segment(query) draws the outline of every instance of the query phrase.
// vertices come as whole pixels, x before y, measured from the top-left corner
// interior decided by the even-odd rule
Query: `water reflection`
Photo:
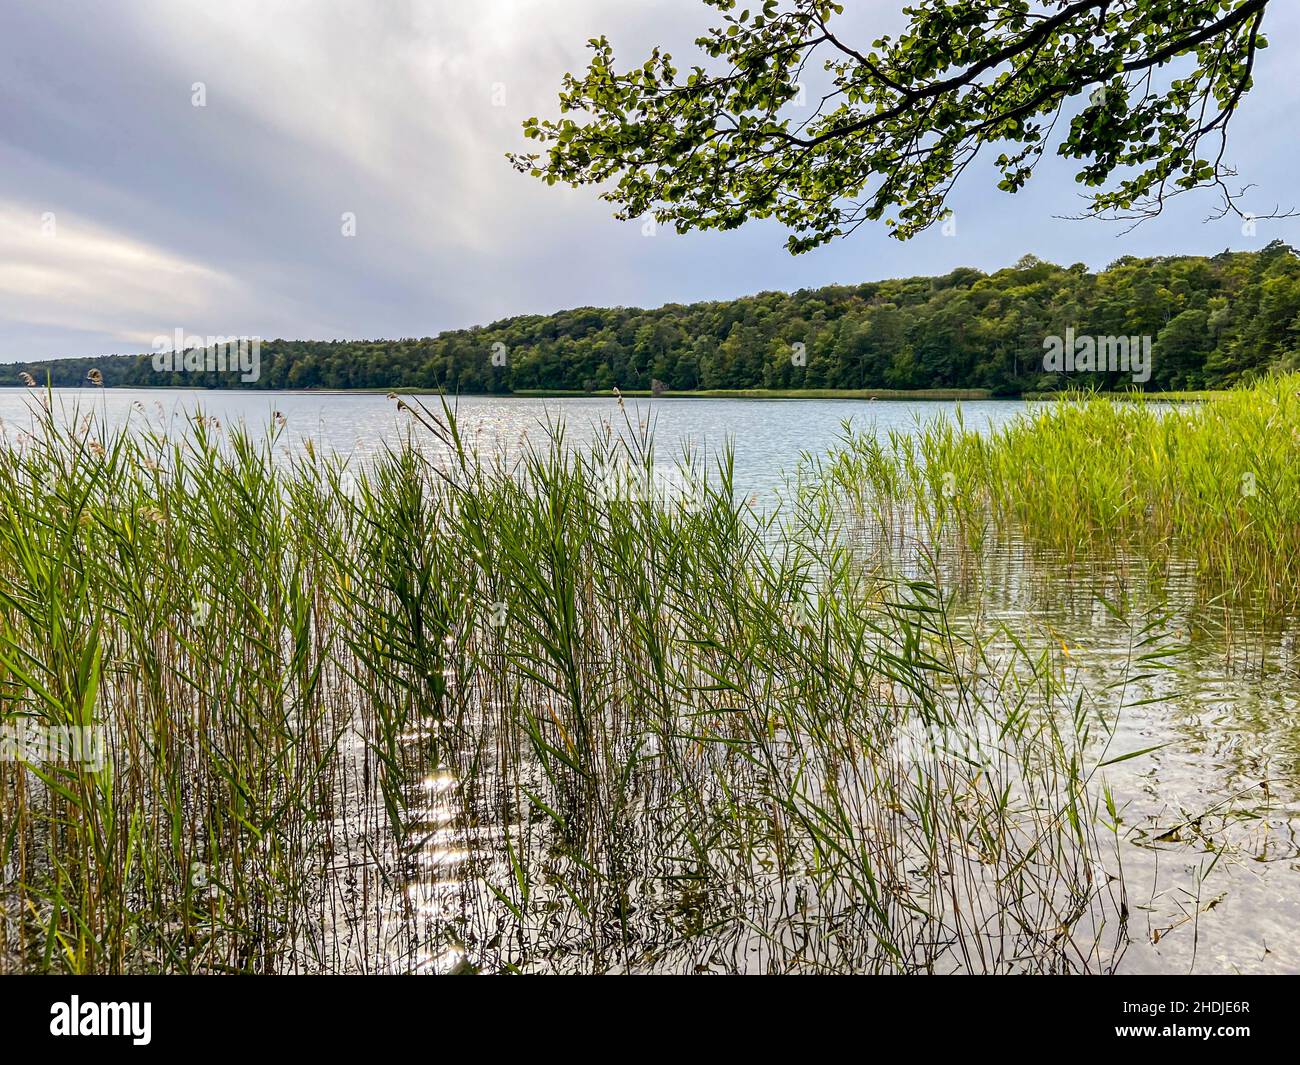
[[[1116,798],[1118,823],[1124,844],[1117,860],[1136,906],[1130,925],[1133,938],[1119,972],[1300,972],[1300,839],[1300,701],[1296,620],[1249,605],[1208,598],[1191,565],[1176,558],[1156,566],[1136,552],[1102,551],[1085,562],[1061,563],[1025,541],[1005,535],[986,539],[977,557],[953,544],[940,557],[946,584],[953,593],[953,619],[987,635],[1006,631],[1000,647],[1010,650],[1010,637],[1059,647],[1062,667],[1098,697],[1116,725],[1108,756],[1150,752],[1106,767],[1105,779]],[[1132,627],[1116,617],[1102,602],[1125,603],[1151,620],[1150,643],[1135,648]],[[856,529],[860,550],[899,556],[906,538],[896,534],[884,542],[865,522]]]

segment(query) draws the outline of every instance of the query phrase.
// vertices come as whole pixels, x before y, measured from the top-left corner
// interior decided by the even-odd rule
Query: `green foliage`
[[[515,168],[551,183],[608,183],[602,194],[627,219],[650,213],[680,230],[735,228],[751,218],[776,218],[792,231],[786,246],[799,253],[881,218],[896,238],[907,239],[943,218],[952,185],[982,149],[993,145],[1002,189],[1014,193],[1024,186],[1062,124],[1057,154],[1081,163],[1076,179],[1090,190],[1089,212],[1135,219],[1158,213],[1168,196],[1207,185],[1220,189],[1226,210],[1236,210],[1222,155],[1228,124],[1250,86],[1266,0],[919,0],[905,9],[905,30],[855,47],[831,27],[844,7],[829,0],[770,0],[735,14],[735,0],[705,0],[724,14],[723,23],[696,40],[704,63],[683,71],[657,46],[643,64],[620,72],[605,36],[588,41],[594,55],[584,75],[566,75],[558,102],[562,118],[525,121],[524,136],[542,143],[547,152],[511,155]]]
[[[1124,950],[1123,884],[1093,872],[1116,841],[1100,815],[1108,725],[1084,690],[1045,654],[990,652],[954,628],[932,580],[902,580],[863,562],[841,539],[842,499],[833,483],[808,483],[780,521],[734,498],[731,453],[656,464],[651,433],[628,423],[582,449],[567,448],[560,426],[516,461],[466,451],[453,418],[401,401],[424,438],[361,468],[196,418],[178,436],[41,415],[24,442],[0,450],[0,726],[102,725],[108,754],[104,766],[0,761],[0,972],[269,972],[449,968],[457,959],[473,971],[755,968],[773,971],[1037,972],[1110,970]]]
[[[236,374],[158,373],[147,355],[61,360],[13,366],[5,376],[15,386],[23,373],[58,386],[82,385],[93,367],[108,386],[425,389],[469,393],[540,390],[649,389],[655,379],[674,389],[986,389],[1002,395],[1075,386],[1106,389],[1135,387],[1123,374],[1044,374],[1042,339],[1073,327],[1078,334],[1152,336],[1155,368],[1146,390],[1197,389],[1230,385],[1270,368],[1300,363],[1300,260],[1292,248],[1275,242],[1259,253],[1223,253],[1215,257],[1123,258],[1096,275],[1077,265],[1065,268],[1031,258],[989,275],[964,267],[942,277],[901,279],[653,309],[587,308],[507,319],[479,328],[446,332],[435,338],[363,341],[269,341],[262,346],[262,375],[254,386],[241,385]],[[493,349],[499,343],[506,365],[494,365]],[[804,344],[803,362],[791,358],[796,344]]]
[[[1300,436],[1300,375],[1279,375],[1184,406],[1083,394],[1045,404],[988,436],[941,416],[916,434],[893,433],[886,444],[852,438],[839,456],[839,477],[863,495],[914,502],[933,528],[950,518],[972,539],[988,536],[990,519],[998,529],[1029,540],[1065,560],[1129,551],[1156,565],[1194,562],[1201,594],[1292,608],[1300,596]],[[937,490],[948,474],[950,491]]]

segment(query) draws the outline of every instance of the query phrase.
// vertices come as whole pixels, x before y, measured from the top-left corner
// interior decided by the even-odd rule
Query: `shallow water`
[[[1300,696],[1300,667],[1295,620],[1205,601],[1191,567],[1175,565],[1154,582],[1142,559],[1122,552],[1102,553],[1066,566],[1012,537],[992,538],[971,571],[951,581],[958,590],[952,615],[990,633],[1001,624],[1024,641],[1060,648],[1065,671],[1084,686],[1115,727],[1103,761],[1137,751],[1155,750],[1100,770],[1117,797],[1121,846],[1107,869],[1124,874],[1130,905],[1130,942],[1117,971],[1224,973],[1300,972]],[[1100,598],[1128,607],[1128,620],[1118,620],[1101,604]],[[1145,664],[1142,654],[1174,652]],[[1137,646],[1148,623],[1150,644]],[[1147,676],[1117,688],[1117,680]]]
[[[1108,756],[1158,748],[1103,770],[1119,804],[1120,849],[1108,866],[1128,883],[1130,942],[1119,968],[1128,972],[1300,972],[1300,667],[1295,620],[1207,602],[1193,572],[1177,565],[1155,582],[1141,558],[1101,555],[1068,567],[1007,536],[991,538],[977,558],[952,559],[946,578],[956,595],[954,617],[990,633],[1002,624],[1027,642],[1063,647],[1068,669],[1091,690],[1117,727]],[[805,453],[819,454],[834,446],[846,418],[856,430],[907,431],[923,420],[954,412],[954,403],[828,400],[627,400],[622,410],[614,400],[463,397],[457,404],[462,434],[484,450],[517,453],[529,438],[544,436],[548,421],[563,420],[570,440],[578,443],[625,419],[653,426],[659,456],[672,459],[686,446],[708,453],[734,444],[737,489],[773,505]],[[362,462],[401,441],[411,422],[386,396],[285,393],[82,390],[57,391],[56,406],[65,414],[178,432],[195,409],[261,434],[282,414],[285,428],[278,447],[289,455],[308,439]],[[448,970],[460,963],[458,948],[439,925],[466,899],[457,867],[499,828],[456,825],[448,795],[459,783],[439,776],[408,800],[426,829],[417,859],[419,871],[403,893],[411,906],[374,903],[375,934],[383,937],[393,970]],[[1097,596],[1129,601],[1135,616],[1168,615],[1154,630],[1162,645],[1179,648],[1172,665],[1122,693],[1107,688],[1117,676],[1133,671],[1133,625],[1119,622],[1100,605]],[[984,432],[1026,409],[1019,400],[960,403],[966,426]],[[9,436],[22,430],[30,417],[31,391],[0,391],[0,421]]]

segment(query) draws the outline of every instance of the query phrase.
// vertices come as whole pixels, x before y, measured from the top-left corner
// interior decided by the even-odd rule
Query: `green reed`
[[[1206,596],[1261,597],[1279,606],[1297,601],[1300,590],[1300,412],[1300,376],[1282,376],[1185,406],[1085,394],[1034,407],[990,436],[967,430],[959,419],[939,418],[924,425],[918,435],[892,433],[885,440],[849,433],[832,472],[862,509],[876,515],[904,503],[929,536],[946,527],[959,530],[968,545],[977,547],[991,530],[1021,535],[1065,561],[1134,547],[1162,563],[1184,560],[1194,564]]]
[[[411,437],[365,467],[196,417],[180,436],[61,422],[45,407],[29,433],[0,450],[0,706],[5,724],[102,724],[112,742],[106,764],[0,762],[0,968],[24,971],[113,972],[474,971],[1096,971],[1111,968],[1126,944],[1124,884],[1104,871],[1116,842],[1103,814],[1107,719],[1071,682],[1053,652],[1020,644],[1011,661],[949,623],[944,595],[923,572],[905,581],[865,562],[841,533],[843,507],[858,485],[841,463],[770,516],[736,498],[730,454],[664,463],[649,432],[628,420],[578,448],[553,424],[516,456],[477,453],[450,410],[402,400]],[[869,448],[860,457],[892,492],[928,470],[917,460],[902,474]],[[1152,637],[1135,622],[1137,658]]]

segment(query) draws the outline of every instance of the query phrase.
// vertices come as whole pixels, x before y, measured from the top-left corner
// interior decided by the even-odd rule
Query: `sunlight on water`
[[[1294,618],[1205,599],[1191,564],[1174,556],[1160,568],[1139,555],[1104,551],[1068,565],[1018,538],[991,535],[975,550],[932,544],[954,623],[980,635],[994,665],[1014,663],[1019,642],[1053,655],[1063,675],[1096,700],[1109,734],[1101,777],[1116,799],[1112,817],[1122,845],[1089,869],[1093,881],[1127,884],[1122,920],[1129,940],[1118,969],[1127,972],[1300,972],[1300,847],[1300,634]],[[333,881],[320,926],[303,932],[302,953],[328,969],[401,972],[471,972],[482,948],[537,970],[582,968],[587,925],[549,874],[539,780],[505,780],[497,763],[459,777],[435,765],[441,722],[429,719],[396,732],[395,762],[421,769],[394,786],[361,731],[351,736],[342,773],[347,799],[337,817],[339,846],[324,861]],[[638,885],[639,912],[616,900],[625,927],[595,931],[634,944],[609,964],[627,971],[759,971],[774,957],[798,957],[804,936],[852,919],[852,900],[822,899],[822,910],[808,902],[805,870],[783,868],[783,857],[764,841],[747,858],[767,893],[740,900],[695,898],[686,876]],[[803,456],[834,448],[846,418],[858,429],[909,431],[953,405],[918,402],[658,400],[629,403],[628,417],[654,423],[658,455],[736,445],[737,490],[759,500],[758,510],[792,498],[789,480]],[[246,393],[143,393],[67,389],[56,398],[70,416],[92,411],[108,423],[179,432],[183,412],[200,406],[228,426],[273,427],[282,416],[286,452],[307,442],[367,461],[401,442],[410,425],[385,396]],[[547,400],[468,397],[459,401],[463,431],[484,448],[518,452],[530,433],[545,437],[547,419],[565,418],[570,443],[580,444],[624,416],[612,399]],[[840,533],[864,563],[882,563],[915,578],[929,572],[908,522],[848,511]],[[1101,600],[1130,603],[1135,614],[1152,619],[1154,637],[1177,651],[1168,670],[1139,669],[1132,627],[1101,607]],[[519,847],[547,873],[531,886],[531,920],[510,942],[497,921],[514,888]],[[1018,400],[962,403],[965,425],[981,430],[1000,425],[1026,408]],[[0,422],[6,435],[21,433],[32,393],[0,393]],[[651,731],[640,740],[640,758],[668,757]],[[487,721],[501,693],[483,690],[477,712]],[[732,931],[693,939],[706,919]],[[655,801],[651,785],[638,812],[653,822]],[[686,760],[713,757],[696,743]],[[888,683],[870,689],[888,705]],[[1116,676],[1139,676],[1117,691]],[[981,736],[978,743],[995,749],[997,736]],[[662,929],[692,930],[675,939]]]

